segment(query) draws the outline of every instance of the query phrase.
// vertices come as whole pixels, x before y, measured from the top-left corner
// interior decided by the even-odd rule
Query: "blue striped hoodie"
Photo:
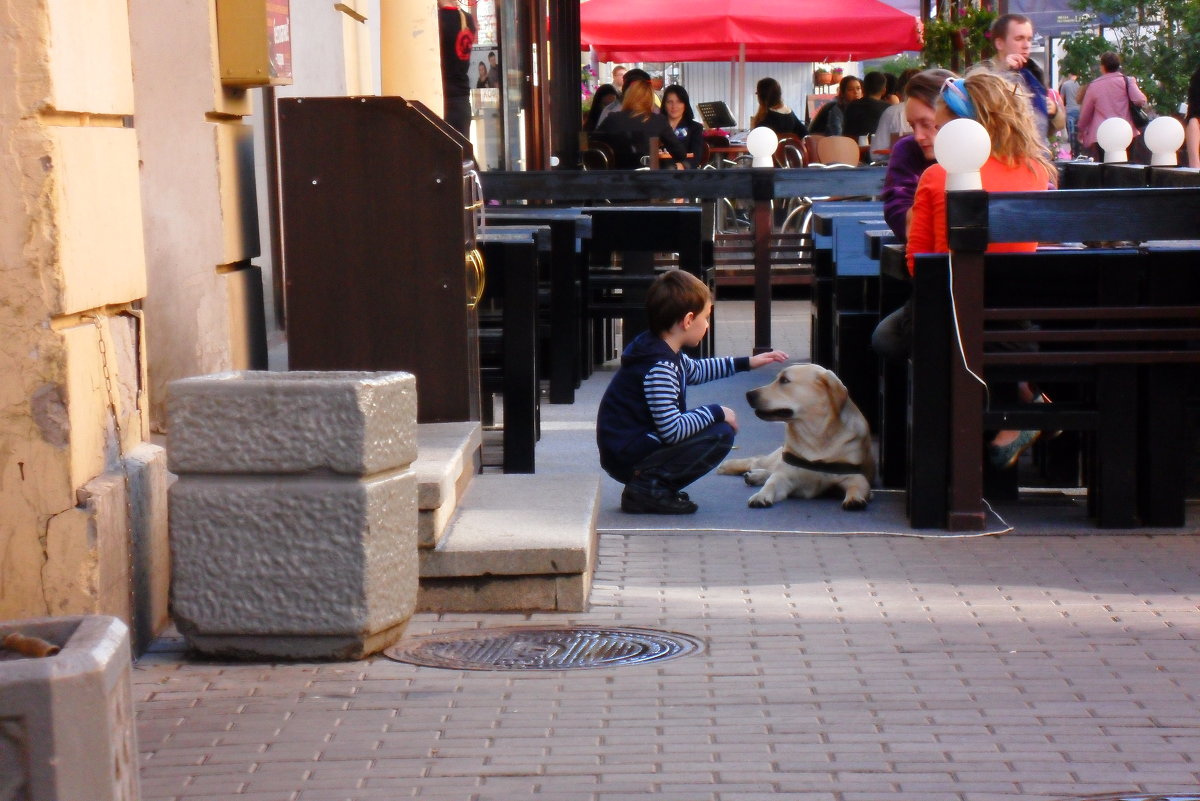
[[[689,410],[686,404],[686,387],[726,377],[749,369],[749,357],[725,357],[693,359],[682,353],[677,353],[658,336],[643,331],[626,347],[621,357],[621,366],[611,381],[600,403],[597,421],[596,436],[603,466],[614,463],[626,465],[636,464],[659,447],[677,443],[725,419],[720,404],[708,404]]]

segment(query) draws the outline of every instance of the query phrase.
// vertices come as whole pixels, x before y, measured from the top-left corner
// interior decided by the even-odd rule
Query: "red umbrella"
[[[856,61],[920,49],[917,19],[878,0],[581,0],[581,44],[595,49],[602,61],[738,61],[743,46],[745,61],[792,62]]]

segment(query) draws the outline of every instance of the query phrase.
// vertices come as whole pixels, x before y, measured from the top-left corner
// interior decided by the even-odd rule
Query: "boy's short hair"
[[[692,274],[682,270],[675,269],[664,273],[653,282],[647,291],[646,305],[649,329],[652,334],[660,336],[682,320],[689,312],[698,315],[706,309],[711,301],[711,294],[706,284]]]

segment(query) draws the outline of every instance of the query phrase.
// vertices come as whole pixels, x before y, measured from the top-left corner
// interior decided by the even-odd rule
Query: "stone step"
[[[418,477],[418,546],[423,549],[432,549],[437,545],[456,509],[459,500],[480,468],[482,434],[479,422],[421,423],[417,427],[418,455],[411,467]]]
[[[458,511],[438,547],[420,553],[420,589],[417,607],[423,611],[581,611],[586,610],[596,558],[597,541],[596,526],[600,481],[594,476],[554,477],[510,474],[476,476],[459,504]]]

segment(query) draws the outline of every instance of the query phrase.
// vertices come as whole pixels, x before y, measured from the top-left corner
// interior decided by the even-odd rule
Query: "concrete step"
[[[586,610],[596,558],[597,542],[596,526],[600,481],[594,476],[480,475],[472,481],[447,532],[436,548],[420,552],[420,589],[417,608],[422,611],[581,611]]]
[[[417,425],[418,455],[412,467],[418,478],[418,546],[423,549],[433,549],[442,537],[460,499],[475,475],[480,471],[481,457],[481,425],[477,422],[454,422],[450,423],[428,423]]]

